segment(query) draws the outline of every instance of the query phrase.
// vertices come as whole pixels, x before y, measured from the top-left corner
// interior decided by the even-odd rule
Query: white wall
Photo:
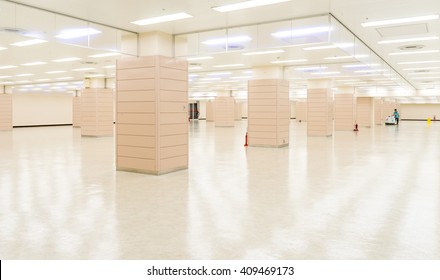
[[[13,125],[16,126],[41,125],[66,124],[72,124],[72,96],[67,95],[35,94],[13,94]]]
[[[431,118],[431,120],[435,114],[437,120],[440,120],[440,104],[401,104],[401,108],[400,117],[403,119],[421,119],[426,120],[427,118]]]

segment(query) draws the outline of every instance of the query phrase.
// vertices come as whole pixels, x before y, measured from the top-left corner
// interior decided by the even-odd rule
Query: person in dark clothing
[[[393,114],[396,121],[396,125],[400,124],[399,123],[399,117],[400,119],[399,113],[396,108],[395,110],[394,108],[394,110]]]

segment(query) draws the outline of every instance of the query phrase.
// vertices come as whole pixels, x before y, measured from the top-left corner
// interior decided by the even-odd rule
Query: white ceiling
[[[15,28],[24,26],[25,31],[41,32],[47,35],[48,31],[55,32],[75,21],[66,17],[58,16],[54,19],[52,13],[40,11],[37,16],[25,7],[12,5],[12,2],[25,4],[93,22],[139,33],[156,30],[173,34],[190,33],[198,33],[208,30],[231,28],[238,26],[256,26],[260,23],[274,22],[323,14],[331,13],[394,69],[416,89],[415,95],[430,96],[426,102],[432,102],[439,99],[430,97],[440,95],[440,52],[433,53],[402,55],[390,55],[390,53],[403,52],[400,48],[416,45],[423,50],[440,51],[440,40],[410,42],[406,43],[377,44],[382,40],[432,36],[440,36],[440,20],[394,25],[387,27],[361,27],[362,22],[436,14],[440,14],[440,0],[355,0],[293,0],[288,2],[227,13],[218,13],[210,8],[243,1],[241,0],[163,0],[159,1],[143,0],[79,0],[71,1],[49,0],[0,1],[0,32],[0,47],[6,47],[6,50],[0,50],[0,66],[13,65],[18,67],[9,69],[0,69],[0,83],[14,83],[16,89],[25,84],[24,90],[34,83],[62,83],[81,80],[87,76],[101,75],[111,78],[115,70],[109,67],[114,64],[115,57],[93,58],[88,56],[120,47],[120,32],[107,27],[107,32],[113,35],[90,42],[76,42],[84,47],[72,46],[51,40],[47,43],[26,47],[14,47],[9,44],[26,39],[15,32],[4,31],[5,28]],[[357,63],[353,58],[325,60],[326,57],[348,55],[341,50],[303,51],[304,46],[292,47],[283,46],[284,53],[255,56],[243,56],[242,52],[212,53],[213,59],[197,62],[203,69],[191,70],[191,93],[208,95],[219,90],[233,90],[238,92],[246,90],[246,79],[252,67],[270,65],[272,60],[307,59],[306,62],[279,64],[286,67],[285,72],[286,78],[291,79],[293,97],[302,97],[307,80],[314,77],[303,71],[295,70],[300,67],[321,65],[327,67],[324,72],[340,72],[335,79],[335,74],[328,76],[335,80],[335,87],[346,85],[355,86],[359,94],[378,96],[403,96],[408,94],[395,88],[395,80],[386,79],[382,76],[364,76],[341,66]],[[193,18],[142,27],[129,23],[136,20],[173,13],[184,12],[191,14]],[[214,64],[240,63],[244,66],[221,69],[212,68]],[[252,46],[251,50],[273,49],[277,46],[260,44]],[[76,57],[83,59],[73,62],[52,62],[54,59]],[[22,64],[37,61],[48,63],[36,66],[22,66]],[[228,74],[215,76],[213,72],[231,72]],[[94,68],[82,71],[72,71],[80,68]],[[61,73],[47,74],[52,71],[66,71]],[[199,79],[220,78],[212,81]],[[23,74],[34,74],[30,76],[20,76]],[[418,61],[431,61],[419,64]],[[50,84],[56,89],[60,86]],[[94,25],[101,29],[106,27]]]

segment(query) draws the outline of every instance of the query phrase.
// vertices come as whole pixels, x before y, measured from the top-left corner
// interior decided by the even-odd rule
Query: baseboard
[[[44,127],[61,126],[71,126],[74,124],[46,124],[42,125],[27,125],[13,126],[13,128],[21,128],[38,127]]]

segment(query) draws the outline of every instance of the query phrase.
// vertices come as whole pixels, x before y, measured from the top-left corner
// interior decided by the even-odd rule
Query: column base
[[[118,168],[115,170],[119,171],[136,173],[152,175],[162,175],[188,169],[188,166],[184,166],[186,167],[178,167],[170,169],[160,171],[156,171],[144,170],[132,168]]]
[[[263,147],[270,148],[281,148],[289,146],[289,143],[285,144],[277,145],[271,145],[255,144],[250,144],[247,146],[252,147],[261,147],[265,148]]]

